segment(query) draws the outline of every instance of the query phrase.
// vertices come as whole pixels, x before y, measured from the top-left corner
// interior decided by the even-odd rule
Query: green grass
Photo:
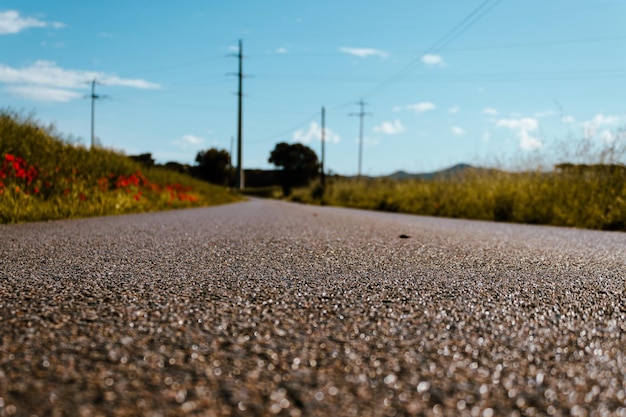
[[[2,111],[0,115],[0,223],[10,223],[120,214],[222,204],[237,201],[241,197],[224,189],[169,170],[154,168],[146,169],[118,152],[97,148],[89,150],[61,137],[52,127],[44,127],[32,119],[10,111]]]
[[[518,172],[507,172],[500,170],[469,170],[453,177],[429,180],[356,179],[345,179],[330,178],[322,199],[314,198],[319,194],[319,184],[295,190],[290,198],[293,201],[376,210],[458,218],[563,226],[594,229],[626,231],[626,166],[617,164],[580,165],[548,172],[541,170]]]
[[[278,186],[269,186],[265,187],[256,187],[246,188],[241,191],[244,195],[262,198],[272,198],[277,199],[281,198],[283,194],[282,187]]]

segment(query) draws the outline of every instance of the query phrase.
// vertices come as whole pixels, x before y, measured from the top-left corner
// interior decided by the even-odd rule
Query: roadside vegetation
[[[576,227],[593,229],[626,231],[626,134],[621,131],[609,142],[574,141],[570,138],[550,153],[563,162],[552,165],[541,158],[530,161],[515,161],[497,165],[508,168],[480,168],[468,166],[426,178],[353,178],[327,176],[323,186],[318,176],[320,165],[314,151],[304,145],[279,143],[270,155],[269,161],[281,169],[273,171],[247,171],[249,186],[243,193],[262,197],[283,198],[298,202],[447,217]],[[43,127],[31,118],[7,111],[0,111],[0,223],[10,223],[130,213],[222,204],[239,200],[240,196],[229,191],[225,185],[234,183],[234,172],[228,152],[214,149],[198,152],[195,167],[168,162],[165,166],[156,166],[150,154],[129,157],[110,150],[96,148],[89,150],[58,134],[53,127]]]
[[[52,127],[44,127],[32,119],[13,112],[3,111],[0,115],[0,223],[10,223],[120,214],[222,204],[235,201],[241,198],[226,189],[167,169],[155,167],[147,167],[119,153],[109,150],[96,148],[89,150],[61,137]]]
[[[350,178],[328,177],[324,188],[319,182],[292,191],[289,200],[313,204],[320,204],[444,217],[563,226],[594,229],[626,231],[626,166],[621,162],[625,153],[619,142],[606,143],[601,149],[593,149],[584,143],[576,144],[570,141],[567,148],[560,147],[560,160],[570,160],[576,163],[561,163],[546,169],[546,163],[529,162],[513,172],[500,169],[486,169],[469,167],[451,175],[443,175],[429,179]],[[617,137],[623,138],[622,131]]]

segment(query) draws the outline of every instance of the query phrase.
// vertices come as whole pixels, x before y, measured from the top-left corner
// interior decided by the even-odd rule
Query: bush
[[[516,173],[494,170],[469,171],[452,177],[427,180],[358,179],[354,178],[334,179],[327,184],[323,199],[323,204],[366,209],[471,219],[566,226],[597,229],[626,231],[626,166],[616,164],[610,165],[600,164],[592,167],[567,170],[520,172]],[[294,190],[294,197],[303,202],[318,203],[314,186],[310,188]]]
[[[52,127],[45,128],[40,126],[30,117],[24,117],[15,113],[3,112],[0,116],[0,223],[6,223],[125,213],[207,205],[230,202],[239,199],[226,190],[165,169],[148,168],[117,152],[96,148],[91,150],[75,145],[60,137]]]

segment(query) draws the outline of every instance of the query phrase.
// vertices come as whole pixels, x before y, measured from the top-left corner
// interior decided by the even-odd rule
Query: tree
[[[129,158],[139,163],[148,168],[152,167],[155,165],[155,161],[152,156],[151,153],[143,153],[145,154],[133,155],[129,156]]]
[[[220,150],[213,148],[198,152],[195,160],[198,166],[193,167],[193,174],[198,178],[219,185],[228,185],[231,181],[233,177],[233,171],[230,160],[230,154],[225,150]]]
[[[312,149],[300,143],[290,144],[282,142],[277,144],[275,148],[271,153],[268,161],[278,167],[282,167],[282,186],[284,195],[290,195],[292,187],[297,186],[307,185],[311,179],[315,178],[318,174],[320,165],[316,154]]]

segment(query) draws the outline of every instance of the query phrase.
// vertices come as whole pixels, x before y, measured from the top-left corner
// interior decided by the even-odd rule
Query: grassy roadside
[[[88,150],[81,146],[76,146],[65,140],[51,127],[44,127],[33,120],[11,112],[0,112],[0,223],[12,223],[131,213],[222,204],[237,201],[240,197],[223,188],[212,185],[175,172],[157,168],[145,169],[125,156],[109,150],[99,149]]]
[[[429,180],[355,179],[332,179],[328,182],[322,199],[313,197],[320,194],[318,183],[306,188],[295,190],[289,200],[313,204],[321,204],[395,212],[447,217],[575,227],[593,229],[626,231],[626,166],[617,164],[570,165],[562,166],[550,172],[539,170],[512,173],[499,170],[468,170],[452,177]]]

